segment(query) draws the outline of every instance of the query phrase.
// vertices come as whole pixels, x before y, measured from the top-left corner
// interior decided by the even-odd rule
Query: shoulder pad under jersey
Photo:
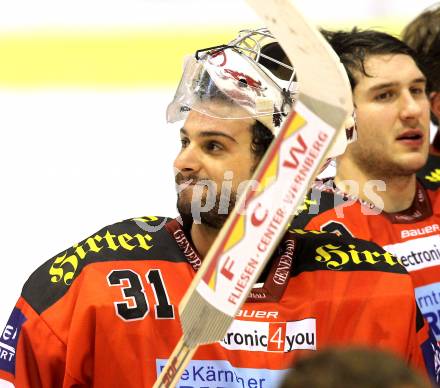
[[[105,227],[42,264],[29,278],[22,289],[22,295],[35,310],[40,313],[49,307],[63,296],[84,268],[95,263],[110,261],[136,261],[156,259],[171,261],[180,261],[185,260],[175,241],[169,234],[165,227],[168,219],[163,217],[148,216],[125,220]]]
[[[345,236],[339,236],[333,233],[312,230],[308,231],[296,228],[291,228],[288,232],[289,237],[295,239],[297,244],[295,251],[296,262],[295,267],[295,272],[298,273],[306,271],[323,270],[342,271],[376,271],[406,274],[408,273],[398,259],[378,245],[372,242],[356,238]]]

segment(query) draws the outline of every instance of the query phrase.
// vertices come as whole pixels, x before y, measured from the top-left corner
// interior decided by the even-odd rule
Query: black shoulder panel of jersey
[[[97,262],[120,261],[162,260],[166,261],[177,262],[187,261],[176,243],[165,227],[168,218],[150,216],[126,220],[103,228],[96,233],[57,255],[44,263],[29,278],[22,289],[22,295],[25,299],[39,314],[53,304],[63,296],[84,268],[89,265]]]
[[[315,182],[314,186],[308,193],[304,202],[299,209],[299,213],[294,218],[291,223],[292,227],[301,229],[306,227],[311,220],[317,215],[326,211],[334,208],[348,200],[347,196],[337,193],[331,185],[330,187],[328,182],[321,182]]]
[[[417,176],[423,187],[429,190],[436,190],[440,188],[440,156],[430,154],[428,160],[426,164],[422,169],[417,172]]]
[[[290,238],[294,238],[297,243],[295,251],[295,263],[292,268],[291,277],[307,271],[325,270],[338,271],[376,271],[408,274],[403,265],[392,255],[376,244],[372,242],[351,237],[341,236],[329,232],[313,231],[306,231],[299,229],[290,229],[288,233]]]

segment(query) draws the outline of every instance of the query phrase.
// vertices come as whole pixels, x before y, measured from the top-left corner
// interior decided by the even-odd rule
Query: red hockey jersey
[[[309,194],[302,212],[293,221],[294,227],[316,230],[322,230],[373,241],[398,257],[411,275],[414,284],[417,301],[422,312],[430,324],[438,340],[440,340],[440,188],[440,157],[431,155],[425,168],[418,173],[418,178],[416,195],[411,207],[405,211],[397,213],[390,213],[382,212],[370,204],[349,196],[339,191],[331,180],[316,183],[314,188]]]
[[[178,222],[155,217],[141,217],[106,227],[43,264],[27,281],[0,340],[0,385],[12,384],[18,387],[148,387],[152,385],[182,334],[178,314],[178,305],[201,263],[200,258]],[[287,233],[222,341],[200,347],[183,374],[179,387],[275,387],[293,362],[303,355],[331,345],[362,344],[390,350],[421,371],[434,368],[435,345],[415,303],[410,277],[394,257],[372,243],[327,233],[292,230]]]

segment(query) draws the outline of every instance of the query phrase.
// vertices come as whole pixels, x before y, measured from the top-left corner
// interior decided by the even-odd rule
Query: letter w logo
[[[298,144],[298,146],[295,146],[291,147],[289,152],[292,159],[290,161],[288,160],[284,160],[283,165],[285,167],[295,169],[297,168],[299,164],[299,160],[298,159],[297,154],[305,154],[308,148],[301,135],[300,133],[297,138]]]

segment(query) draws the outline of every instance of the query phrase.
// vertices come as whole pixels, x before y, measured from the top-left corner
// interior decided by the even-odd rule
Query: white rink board
[[[164,90],[148,91],[101,92],[62,90],[53,91],[7,92],[0,90],[0,126],[1,130],[0,153],[1,194],[0,209],[1,262],[0,277],[0,326],[2,330],[27,278],[40,264],[106,225],[127,218],[151,214],[176,216],[172,161],[180,146],[178,126],[165,123],[165,107],[173,96],[173,91]]]

